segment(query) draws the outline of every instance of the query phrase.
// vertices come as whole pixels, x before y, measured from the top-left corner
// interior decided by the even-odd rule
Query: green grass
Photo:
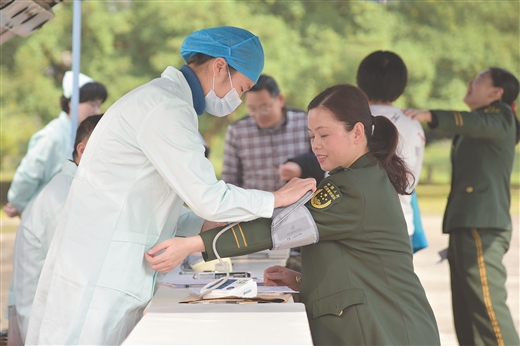
[[[18,227],[15,225],[3,225],[3,223],[0,230],[0,234],[14,233],[16,232]]]
[[[9,172],[0,172],[0,181],[3,182],[8,182],[12,181],[13,177],[15,172],[11,172],[11,171]]]

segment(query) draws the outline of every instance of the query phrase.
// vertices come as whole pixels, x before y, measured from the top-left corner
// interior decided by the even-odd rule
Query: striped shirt
[[[272,128],[266,129],[259,128],[251,117],[245,117],[233,123],[229,126],[226,134],[222,175],[221,179],[228,183],[245,188],[269,191],[276,191],[286,183],[279,178],[278,167],[290,158],[306,153],[311,150],[307,121],[307,115],[304,111],[293,109],[287,109],[285,119],[282,123]]]

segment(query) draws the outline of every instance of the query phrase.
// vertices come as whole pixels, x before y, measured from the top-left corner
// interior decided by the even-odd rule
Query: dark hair
[[[357,86],[367,95],[370,100],[386,102],[392,102],[398,98],[403,92],[407,83],[407,69],[402,59],[395,53],[387,51],[376,51],[364,58],[359,67],[357,73]]]
[[[411,194],[407,191],[411,183],[407,178],[409,175],[413,176],[406,166],[403,160],[396,153],[399,135],[397,130],[393,123],[385,117],[381,116],[373,117],[371,114],[367,97],[361,90],[354,86],[346,84],[341,84],[328,88],[313,99],[308,106],[308,111],[317,108],[325,108],[329,110],[337,120],[344,124],[346,131],[351,131],[357,122],[363,124],[369,152],[379,163],[385,170],[397,193],[402,194]],[[374,129],[372,134],[372,127],[374,124]]]
[[[108,95],[106,88],[103,84],[96,82],[85,83],[80,89],[79,92],[79,103],[83,103],[85,102],[92,101],[101,100],[102,104],[107,99]],[[61,108],[67,115],[70,111],[69,102],[72,100],[62,95],[60,100]]]
[[[78,144],[82,142],[84,139],[89,138],[92,132],[101,118],[103,114],[97,115],[90,116],[83,120],[79,126],[76,132],[75,142],[74,145],[73,158],[76,159],[78,155],[77,148]]]
[[[274,78],[270,76],[263,74],[261,74],[257,82],[248,92],[257,92],[263,90],[267,90],[271,96],[271,97],[275,98],[276,97],[280,94],[280,90],[278,85]]]
[[[511,106],[513,110],[515,120],[516,130],[516,143],[520,142],[520,122],[517,117],[513,104],[517,97],[518,97],[520,88],[518,79],[514,75],[508,71],[500,68],[491,67],[489,69],[493,84],[493,86],[503,88],[503,94],[501,98],[501,101]]]
[[[196,54],[189,58],[186,63],[188,65],[200,66],[213,59],[217,58],[203,53],[196,53]],[[228,63],[230,74],[236,73],[236,69],[234,68]]]

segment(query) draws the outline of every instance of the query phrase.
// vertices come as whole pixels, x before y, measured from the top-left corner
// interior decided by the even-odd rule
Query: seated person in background
[[[73,150],[71,140],[71,101],[73,85],[73,76],[72,71],[67,71],[62,79],[63,92],[60,101],[62,111],[58,117],[47,124],[44,128],[33,135],[29,141],[28,150],[17,169],[14,176],[8,192],[8,202],[3,209],[9,217],[14,217],[19,215],[38,193],[61,169],[65,160],[69,158]],[[104,85],[93,81],[89,76],[79,74],[79,89],[78,126],[86,117],[100,113],[100,106],[106,99],[108,95]]]
[[[371,115],[367,98],[362,91],[352,85],[338,85],[321,92],[309,105],[309,130],[313,150],[323,170],[331,174],[321,182],[316,192],[306,207],[316,224],[319,238],[317,243],[302,247],[302,273],[278,266],[266,269],[264,283],[268,285],[285,285],[300,291],[300,300],[305,304],[314,344],[319,345],[440,345],[437,324],[421,283],[414,272],[407,228],[398,195],[407,193],[410,183],[405,163],[396,153],[399,132],[387,117]],[[274,247],[271,231],[271,218],[239,223],[236,238],[233,230],[225,231],[215,244],[221,257],[241,255]],[[148,260],[153,269],[167,271],[176,266],[190,253],[202,251],[206,260],[216,259],[211,243],[221,228],[216,228],[190,238],[176,238],[167,240],[169,246],[166,251]],[[159,252],[164,246],[159,245],[148,251],[149,256]]]
[[[287,183],[279,178],[278,167],[288,159],[311,151],[307,127],[307,114],[302,110],[286,107],[283,96],[274,78],[262,73],[255,85],[245,93],[245,102],[249,116],[243,118],[233,123],[229,126],[226,134],[223,165],[221,178],[227,183],[250,189],[257,189],[267,191],[275,191]]]
[[[73,155],[73,161],[65,160],[61,169],[42,190],[23,214],[22,218],[16,237],[13,258],[13,276],[10,294],[10,300],[14,305],[9,306],[9,327],[8,338],[13,341],[16,325],[20,328],[21,344],[25,343],[25,338],[29,321],[32,305],[40,274],[51,243],[58,220],[66,200],[70,187],[75,175],[77,168],[92,132],[102,116],[96,115],[89,117],[82,122],[77,129]]]

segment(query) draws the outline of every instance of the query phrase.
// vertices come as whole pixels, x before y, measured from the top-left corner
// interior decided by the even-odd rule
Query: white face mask
[[[225,98],[220,98],[215,94],[214,90],[215,76],[213,76],[213,86],[212,88],[205,97],[206,106],[205,108],[207,112],[213,115],[218,117],[222,117],[228,115],[234,111],[242,102],[238,93],[232,84],[229,69],[228,70],[228,74],[230,82],[232,89],[223,97]]]

